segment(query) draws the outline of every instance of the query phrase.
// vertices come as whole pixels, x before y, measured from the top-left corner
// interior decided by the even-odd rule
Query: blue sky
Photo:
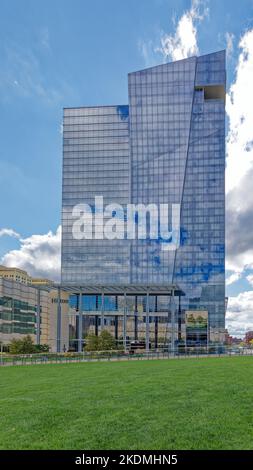
[[[60,222],[62,139],[61,131],[62,107],[69,106],[127,103],[127,73],[175,58],[172,53],[166,57],[161,45],[163,39],[172,38],[172,45],[188,41],[187,37],[177,37],[177,29],[181,19],[188,11],[199,54],[203,54],[228,47],[227,71],[228,75],[228,91],[232,92],[231,85],[235,83],[238,102],[243,88],[243,78],[236,80],[242,46],[238,47],[242,37],[253,29],[253,0],[229,1],[214,0],[204,1],[165,0],[1,0],[0,33],[0,105],[1,109],[0,192],[0,259],[8,264],[15,263],[36,271],[36,262],[39,263],[39,254],[35,254],[35,246],[40,254],[50,246],[56,257],[60,236],[55,234]],[[235,258],[231,257],[228,273],[229,281],[228,294],[238,300],[238,296],[252,291],[253,279],[253,260],[249,241],[246,233],[247,247]],[[236,231],[238,220],[233,219],[235,195],[233,191],[238,190],[242,196],[241,186],[235,184],[227,197],[233,225],[231,231]],[[230,105],[230,133],[236,128],[236,115],[239,109]],[[42,273],[53,273],[52,263],[57,259],[52,257],[38,270]],[[252,38],[247,36],[247,43],[242,51],[253,50]],[[252,169],[248,160],[241,176],[241,185],[247,172]],[[250,200],[247,208],[240,213],[245,218],[253,207]],[[237,169],[232,157],[230,174],[236,175]],[[4,232],[5,227],[14,231],[19,235]],[[252,91],[248,98],[253,99]],[[248,109],[248,121],[251,116]]]

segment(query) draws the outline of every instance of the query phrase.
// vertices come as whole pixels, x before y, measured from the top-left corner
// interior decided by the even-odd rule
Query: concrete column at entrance
[[[156,314],[155,319],[155,349],[159,348],[158,347],[158,317]]]
[[[118,340],[118,315],[115,315],[114,319],[115,325],[115,339]]]
[[[56,348],[57,352],[61,352],[61,290],[59,286],[57,289],[58,293],[57,298],[57,333]]]
[[[37,331],[36,338],[36,342],[38,346],[40,343],[40,335],[41,317],[40,299],[40,290],[38,287],[37,292],[37,300],[36,315]]]
[[[134,320],[134,340],[137,341],[138,339],[138,305],[137,296],[135,296],[135,303]]]
[[[155,320],[155,349],[158,349],[158,319],[157,310],[158,312],[158,299],[156,295],[155,298],[155,313],[156,311]]]
[[[95,335],[98,336],[98,315],[95,315]]]
[[[101,298],[101,332],[104,328],[104,292],[102,289]]]
[[[176,308],[174,294],[174,289],[172,289],[171,302],[170,302],[171,320],[171,329],[172,327],[171,334],[171,351],[174,356],[175,352],[175,314]]]
[[[182,335],[182,321],[181,304],[181,295],[179,294],[178,311],[178,340],[181,341]]]
[[[82,352],[83,340],[83,321],[82,302],[82,291],[80,291],[79,296],[79,303],[78,326],[78,352]]]
[[[150,334],[149,314],[149,291],[147,291],[146,298],[146,352],[149,352]]]
[[[127,349],[127,344],[126,340],[127,332],[127,305],[126,296],[126,292],[124,292],[124,303],[123,320],[123,342],[124,350],[126,353]]]

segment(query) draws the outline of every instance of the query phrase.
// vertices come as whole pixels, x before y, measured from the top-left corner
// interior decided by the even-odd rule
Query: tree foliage
[[[99,337],[92,333],[88,335],[86,339],[86,343],[85,350],[88,351],[95,351],[99,350]]]
[[[49,350],[49,346],[45,344],[43,345],[36,345],[34,344],[31,336],[27,335],[28,336],[25,336],[21,339],[12,339],[9,346],[9,350],[10,354],[32,354],[38,352],[48,352]]]
[[[101,351],[112,350],[116,349],[116,342],[113,336],[109,331],[103,330],[99,336],[96,336],[96,335],[92,333],[87,336],[85,350],[88,351]]]
[[[101,350],[111,350],[116,349],[116,342],[112,334],[106,330],[103,330],[101,333],[99,338],[100,342]]]

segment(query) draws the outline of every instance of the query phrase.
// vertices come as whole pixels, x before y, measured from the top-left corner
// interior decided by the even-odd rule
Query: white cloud
[[[58,281],[60,280],[60,263],[61,255],[60,257],[61,243],[61,227],[59,226],[55,234],[51,231],[43,235],[32,235],[26,238],[20,239],[20,248],[15,250],[11,250],[2,257],[1,264],[10,267],[17,267],[26,270],[31,275],[37,277],[43,277]]]
[[[248,30],[242,37],[239,43],[240,52],[236,69],[236,75],[234,83],[231,86],[227,95],[227,101],[226,108],[229,120],[229,130],[227,140],[227,161],[226,188],[227,192],[240,185],[243,178],[252,166],[253,156],[253,130],[252,126],[253,118],[253,108],[252,104],[253,94],[252,90],[253,76],[253,30]]]
[[[249,269],[253,269],[253,247],[252,249],[242,253],[240,253],[233,255],[233,253],[230,254],[226,259],[226,269],[230,271],[235,271],[235,274],[236,273],[240,272],[242,276],[244,270]]]
[[[5,236],[7,236],[19,239],[20,237],[20,236],[15,230],[7,228],[4,228],[0,229],[0,237]]]
[[[231,86],[227,95],[227,112],[229,120],[229,127],[227,139],[227,157],[226,180],[227,204],[227,268],[237,272],[249,268],[253,268],[253,215],[252,192],[253,166],[253,129],[252,125],[253,119],[253,92],[252,88],[253,78],[253,29],[244,33],[239,42],[240,51],[237,63],[235,79]]]
[[[246,277],[246,278],[249,283],[253,286],[253,274],[251,274]]]
[[[197,30],[196,23],[203,20],[208,13],[208,9],[205,7],[205,3],[198,0],[193,0],[190,10],[185,11],[177,23],[174,35],[172,34],[162,34],[160,47],[155,50],[161,52],[165,59],[169,58],[174,61],[197,55],[199,51],[197,43]]]
[[[245,332],[249,330],[253,330],[253,290],[241,293],[237,296],[229,298],[228,303],[228,307],[226,317],[226,326],[230,334],[237,336],[244,336]]]
[[[191,8],[183,13],[177,22],[173,18],[174,27],[175,31],[173,35],[160,30],[156,43],[152,40],[139,40],[138,45],[139,50],[144,59],[145,65],[149,67],[159,64],[161,61],[161,55],[163,60],[179,60],[190,56],[197,55],[199,51],[197,43],[197,24],[203,20],[208,14],[208,9],[206,6],[206,0],[192,0]]]
[[[226,284],[227,286],[232,284],[237,281],[241,278],[241,273],[239,272],[234,272],[236,273],[232,273],[226,280]]]
[[[226,32],[225,34],[226,46],[226,50],[227,58],[230,58],[233,53],[234,47],[234,34],[232,33]]]

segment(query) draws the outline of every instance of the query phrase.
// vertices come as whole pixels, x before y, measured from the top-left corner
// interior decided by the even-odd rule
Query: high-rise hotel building
[[[189,344],[222,343],[225,318],[225,199],[224,195],[225,155],[225,89],[226,83],[225,50],[209,54],[160,65],[128,74],[129,105],[64,108],[62,231],[62,284],[73,288],[72,308],[82,312],[82,324],[79,328],[79,341],[93,325],[95,332],[101,327],[110,326],[118,337],[124,334],[129,340],[140,339],[141,325],[149,322],[150,327],[148,340],[155,341],[155,348],[162,342],[170,341],[172,325],[170,312],[171,292],[176,293],[174,342]],[[180,209],[180,241],[176,249],[167,249],[162,238],[152,239],[108,239],[104,237],[76,239],[73,235],[73,225],[76,219],[75,205],[88,203],[95,217],[99,215],[94,203],[96,196],[103,196],[103,206],[114,203],[126,208],[127,204],[162,204],[177,205]],[[122,329],[118,328],[119,314],[126,310],[127,318]],[[132,317],[134,325],[127,330],[127,325]],[[207,335],[201,333],[203,325],[207,327]],[[142,338],[148,332],[145,326]],[[104,223],[109,215],[104,214]]]

